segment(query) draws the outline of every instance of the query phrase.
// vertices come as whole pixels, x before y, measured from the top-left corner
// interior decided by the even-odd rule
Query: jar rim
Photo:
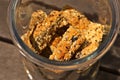
[[[12,36],[13,41],[15,44],[19,49],[22,55],[33,62],[34,63],[35,63],[44,67],[45,66],[49,66],[49,68],[55,68],[65,70],[69,70],[78,68],[80,65],[80,64],[95,58],[99,58],[98,59],[102,57],[108,50],[114,42],[118,33],[119,28],[118,30],[119,16],[118,1],[119,0],[108,0],[110,1],[110,5],[113,11],[112,12],[112,19],[113,19],[110,32],[108,36],[109,38],[102,43],[105,43],[100,46],[102,47],[99,47],[96,51],[89,55],[83,58],[79,59],[78,59],[67,61],[59,62],[61,61],[52,61],[46,58],[39,56],[37,55],[39,54],[36,54],[25,45],[19,36],[15,28],[16,24],[15,26],[15,18],[14,20],[15,11],[17,4],[17,2],[20,0],[11,0],[8,8],[8,18],[9,28]],[[104,50],[103,48],[104,46]]]

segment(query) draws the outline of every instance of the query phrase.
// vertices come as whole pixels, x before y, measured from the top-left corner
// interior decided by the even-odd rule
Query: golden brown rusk
[[[74,58],[82,58],[90,54],[96,50],[99,46],[100,42],[101,42],[105,31],[104,32],[105,25],[99,24],[101,23],[96,23],[89,20],[88,20],[86,16],[74,9],[65,9],[67,10],[55,11],[51,11],[51,13],[47,15],[46,13],[41,10],[39,10],[33,13],[31,17],[30,25],[29,26],[29,30],[23,35],[22,36],[22,40],[35,52],[41,54],[44,49],[48,47],[50,48],[52,53],[49,55],[49,59],[51,60],[64,61],[70,60]]]
[[[32,44],[34,42],[30,40],[33,40],[31,39],[33,35],[34,31],[36,27],[34,27],[38,24],[41,24],[47,16],[47,14],[41,10],[37,10],[39,11],[34,12],[31,17],[31,19],[29,24],[29,28],[27,32],[23,35],[21,36],[23,37],[21,37],[23,41],[24,41],[27,46],[29,46],[29,48],[31,48],[35,53],[36,51]],[[36,46],[37,46],[37,45],[36,44]]]

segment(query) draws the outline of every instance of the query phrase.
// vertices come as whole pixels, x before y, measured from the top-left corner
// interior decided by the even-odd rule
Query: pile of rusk
[[[105,25],[99,24],[101,23],[96,23],[89,20],[88,20],[86,16],[74,9],[65,9],[67,10],[56,11],[54,10],[50,12],[51,13],[47,15],[44,11],[40,10],[37,11],[32,14],[30,22],[29,29],[26,33],[22,35],[22,39],[29,48],[31,48],[35,53],[48,55],[48,56],[50,60],[63,61],[67,61],[72,59],[81,58],[82,58],[90,54],[96,50],[99,46],[99,45],[102,40],[105,30]],[[46,49],[45,51],[43,52],[44,49]],[[45,48],[50,48],[48,49]]]

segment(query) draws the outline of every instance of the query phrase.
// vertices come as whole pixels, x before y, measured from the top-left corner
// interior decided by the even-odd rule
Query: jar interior
[[[41,10],[42,10],[49,14],[52,10],[60,10],[68,8],[72,8],[76,9],[76,10],[81,12],[90,20],[94,22],[98,22],[99,23],[109,25],[105,28],[110,31],[112,20],[112,14],[110,5],[109,0],[75,0],[77,1],[71,0],[58,0],[60,1],[52,0],[43,0],[45,1],[41,0],[20,0],[18,4],[17,2],[17,6],[15,12],[16,10],[15,17],[16,23],[17,27],[16,25],[16,31],[17,29],[18,33],[20,36],[25,33],[28,29],[31,16],[31,15],[34,11]]]
[[[71,0],[58,0],[60,1],[52,0],[43,0],[45,1],[41,0],[17,0],[18,2],[16,3],[15,10],[15,17],[14,15],[15,22],[15,26],[16,24],[15,28],[20,38],[24,33],[26,33],[29,28],[30,18],[31,20],[31,15],[34,11],[41,10],[45,11],[48,15],[52,10],[60,10],[58,11],[69,8],[73,8],[77,10],[78,11],[82,12],[88,19],[94,22],[101,23],[99,24],[107,25],[105,29],[106,29],[107,33],[103,38],[103,39],[100,46],[99,47],[107,41],[110,36],[109,35],[111,34],[109,34],[111,30],[112,27],[114,30],[114,26],[112,26],[112,10],[109,0],[75,0],[77,1]]]

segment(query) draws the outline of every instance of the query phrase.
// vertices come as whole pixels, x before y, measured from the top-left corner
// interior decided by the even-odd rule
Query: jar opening
[[[62,62],[58,61],[53,61],[43,57],[37,54],[36,54],[25,45],[21,39],[20,36],[21,33],[20,30],[22,31],[21,29],[17,29],[22,25],[16,25],[19,23],[21,24],[21,22],[17,21],[18,19],[17,20],[18,16],[18,13],[16,12],[18,8],[21,4],[21,1],[23,0],[12,0],[10,3],[8,10],[8,18],[10,31],[13,38],[13,40],[15,44],[19,49],[22,54],[28,59],[32,61],[33,63],[44,66],[50,66],[50,68],[55,68],[57,67],[59,69],[71,69],[75,68],[73,69],[80,67],[78,66],[86,65],[90,65],[88,64],[93,63],[95,62],[104,55],[106,51],[110,48],[114,41],[117,35],[118,29],[119,31],[118,26],[119,11],[118,8],[118,0],[113,0],[115,1],[109,0],[108,1],[109,9],[111,13],[109,14],[111,14],[110,18],[112,18],[111,21],[113,22],[107,22],[106,20],[106,23],[111,24],[111,28],[108,35],[107,36],[103,41],[100,46],[96,51],[89,55],[84,58],[78,59],[67,61]],[[31,11],[31,6],[29,6],[25,9],[28,9],[28,7]],[[90,4],[88,6],[87,4],[86,10],[87,12],[87,8],[88,8]],[[25,12],[25,16],[23,15],[24,16],[22,17],[26,17],[26,13]],[[99,4],[97,1],[96,4]],[[105,8],[101,8],[101,10],[103,9]],[[22,6],[23,8],[25,7],[23,6]],[[28,19],[30,18],[28,17],[27,17]],[[44,9],[47,10],[49,9]],[[101,14],[100,12],[99,15]],[[78,1],[80,0],[76,0]],[[87,1],[89,0],[85,0]],[[48,2],[50,2],[49,0]],[[36,7],[35,5],[34,7]],[[104,10],[103,12],[105,12]],[[28,23],[27,21],[26,23]],[[28,12],[29,14],[29,11]]]

